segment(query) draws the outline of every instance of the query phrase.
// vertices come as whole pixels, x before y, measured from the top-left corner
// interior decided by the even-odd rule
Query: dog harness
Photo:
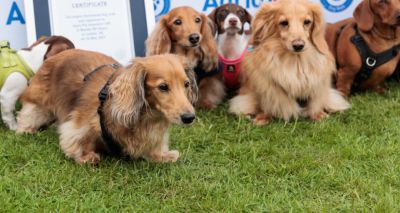
[[[354,25],[355,35],[351,37],[351,41],[356,47],[360,55],[362,63],[360,70],[356,76],[353,87],[357,90],[361,83],[363,81],[367,80],[373,73],[374,69],[386,63],[392,59],[396,57],[400,49],[400,44],[395,45],[391,48],[380,53],[376,53],[371,50],[361,35],[358,30],[357,25]]]
[[[18,72],[22,74],[25,78],[29,80],[34,74],[33,70],[30,68],[22,57],[18,55],[16,50],[10,48],[10,42],[4,40],[0,42],[0,87],[1,89],[9,75],[15,72]]]
[[[197,82],[201,81],[203,78],[210,77],[216,75],[218,75],[220,73],[220,69],[217,68],[208,72],[207,72],[199,66],[197,66],[194,68],[194,72],[196,73]],[[198,63],[201,64],[201,63],[202,62]]]
[[[99,105],[97,111],[97,112],[99,116],[101,131],[102,140],[104,144],[109,155],[114,156],[121,156],[122,152],[122,148],[120,144],[115,141],[115,140],[108,130],[105,123],[104,114],[104,104],[108,96],[109,85],[111,79],[115,73],[120,67],[120,65],[118,64],[105,64],[96,68],[84,77],[83,81],[87,81],[90,80],[92,75],[106,67],[110,67],[114,69],[113,73],[112,73],[107,81],[100,91],[98,95],[99,101]]]
[[[246,54],[247,52],[247,48],[245,48],[245,49],[241,55],[237,58],[233,59],[228,59],[224,57],[221,55],[219,55],[219,68],[223,74],[224,79],[225,81],[225,85],[230,89],[236,89],[240,86],[239,83],[239,74],[241,70],[240,66],[241,62]]]

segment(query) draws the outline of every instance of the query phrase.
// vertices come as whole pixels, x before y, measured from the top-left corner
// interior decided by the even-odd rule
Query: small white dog
[[[17,125],[16,120],[14,115],[15,105],[20,96],[28,85],[29,79],[33,76],[43,63],[44,60],[64,50],[74,48],[74,46],[72,42],[66,38],[61,36],[52,36],[47,38],[43,37],[33,44],[31,47],[17,51],[10,49],[9,43],[6,41],[1,41],[0,48],[0,95],[1,113],[3,121],[11,130],[17,130]]]

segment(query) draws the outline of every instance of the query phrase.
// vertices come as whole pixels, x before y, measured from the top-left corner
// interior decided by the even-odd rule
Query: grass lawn
[[[352,97],[352,109],[342,114],[333,115],[321,122],[311,122],[303,119],[287,123],[276,121],[264,127],[254,126],[246,120],[237,118],[226,113],[227,105],[222,106],[217,110],[209,112],[199,111],[196,124],[188,128],[174,127],[171,133],[171,148],[180,150],[182,157],[176,164],[159,165],[142,161],[128,161],[106,158],[97,166],[80,166],[65,158],[58,145],[58,138],[54,128],[32,135],[16,136],[0,124],[0,212],[22,211],[26,212],[39,211],[82,212],[95,211],[132,211],[143,212],[152,211],[179,212],[199,211],[203,212],[218,211],[228,212],[251,211],[291,211],[296,212],[357,211],[400,212],[400,87],[391,82],[389,91],[384,95],[369,93]]]

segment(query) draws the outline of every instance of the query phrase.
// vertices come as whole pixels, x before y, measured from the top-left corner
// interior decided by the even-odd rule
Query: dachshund
[[[110,57],[99,53],[75,49],[63,52],[47,60],[40,69],[21,98],[23,107],[18,116],[18,128],[17,133],[34,133],[42,126],[55,121],[58,125],[59,139],[61,148],[67,157],[74,159],[79,164],[88,163],[95,164],[100,161],[100,153],[118,157],[143,158],[153,162],[174,162],[178,160],[180,153],[175,150],[169,150],[168,131],[172,123],[183,125],[191,124],[195,119],[195,111],[193,105],[197,100],[197,86],[194,73],[183,57],[169,54],[134,59],[131,65],[123,67]]]
[[[253,50],[246,55],[242,63],[241,81],[242,85],[237,96],[230,101],[229,111],[237,115],[245,115],[252,118],[254,124],[263,125],[267,123],[273,118],[283,119],[287,121],[293,118],[308,117],[314,120],[321,120],[331,112],[343,111],[350,106],[347,102],[331,85],[332,75],[335,71],[334,59],[325,40],[325,24],[320,6],[305,0],[282,0],[269,4],[264,4],[257,13],[252,23],[253,34],[251,39],[254,45]]]

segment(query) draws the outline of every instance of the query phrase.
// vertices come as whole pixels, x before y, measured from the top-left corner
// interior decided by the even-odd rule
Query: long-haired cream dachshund
[[[314,120],[319,120],[327,116],[327,112],[335,112],[347,109],[349,104],[331,85],[332,76],[335,71],[335,64],[324,37],[325,27],[321,10],[319,6],[306,0],[280,0],[271,4],[265,4],[257,13],[252,23],[253,32],[252,39],[254,46],[254,50],[248,53],[242,63],[242,87],[238,95],[230,101],[230,112],[237,114],[254,115],[253,122],[260,125],[268,122],[274,117],[286,120],[299,117],[308,117]]]
[[[126,67],[121,67],[114,59],[99,53],[80,50],[70,50],[47,60],[32,80],[31,84],[22,96],[23,108],[18,117],[19,133],[35,132],[41,127],[55,120],[58,124],[58,128],[61,148],[68,157],[72,158],[78,163],[97,163],[100,159],[100,153],[106,152],[118,156],[129,156],[133,158],[143,158],[156,162],[175,162],[179,157],[179,152],[168,148],[168,130],[171,123],[182,124],[191,124],[195,118],[195,111],[192,104],[197,100],[197,87],[193,71],[186,68],[184,58],[169,54],[135,59],[132,64]]]

